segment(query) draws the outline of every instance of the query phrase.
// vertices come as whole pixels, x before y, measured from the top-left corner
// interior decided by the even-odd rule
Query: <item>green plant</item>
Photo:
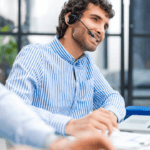
[[[9,64],[11,66],[12,66],[15,59],[18,53],[17,44],[18,43],[14,40],[13,36],[9,35],[9,39],[8,43],[4,44],[3,45],[4,36],[2,35],[0,35],[0,63],[4,63],[5,62]],[[0,32],[8,32],[9,30],[9,26],[4,26],[1,30],[0,28]]]

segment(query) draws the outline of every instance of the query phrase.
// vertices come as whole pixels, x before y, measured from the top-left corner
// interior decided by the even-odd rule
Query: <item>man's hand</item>
[[[110,111],[111,112],[113,117],[114,117],[115,121],[118,122],[118,118],[117,117],[114,113]]]
[[[118,129],[117,121],[117,117],[111,112],[102,108],[101,108],[94,111],[88,115],[80,119],[72,119],[66,126],[65,130],[66,134],[73,136],[77,136],[83,132],[85,132],[89,131],[95,133],[99,132],[97,130],[97,129],[102,130],[102,133],[105,134],[106,130],[109,130],[109,134],[107,135],[111,135],[111,134],[114,129],[112,128],[116,128]]]
[[[76,138],[74,141],[70,141],[70,140],[64,138],[60,139],[53,143],[50,149],[51,150],[102,150],[100,149],[105,150],[103,149],[108,150],[115,150],[114,146],[112,144],[108,138],[108,137],[105,136],[101,133],[93,134],[89,132],[84,133],[80,138]]]

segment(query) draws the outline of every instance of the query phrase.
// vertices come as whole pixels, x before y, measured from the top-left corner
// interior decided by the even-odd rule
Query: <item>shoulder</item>
[[[23,47],[19,53],[18,52],[17,58],[24,57],[32,58],[30,57],[34,58],[38,57],[43,58],[44,55],[48,55],[46,53],[51,50],[51,46],[50,48],[49,44],[42,44],[36,43],[38,44],[30,44]]]
[[[44,50],[48,48],[47,44],[42,44],[36,43],[38,44],[30,44],[25,46],[21,49],[20,53],[24,52],[28,52],[29,51],[31,53],[40,53],[44,51]]]

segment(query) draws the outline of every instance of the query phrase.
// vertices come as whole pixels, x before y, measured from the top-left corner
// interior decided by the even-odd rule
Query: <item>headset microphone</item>
[[[79,20],[87,29],[90,33],[91,36],[94,37],[94,35],[87,27],[76,15],[72,14],[71,13],[68,17],[68,21],[67,22],[68,24],[72,24],[76,22],[76,20]]]

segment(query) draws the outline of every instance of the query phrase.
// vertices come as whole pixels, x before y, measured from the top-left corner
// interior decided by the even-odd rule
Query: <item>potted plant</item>
[[[8,79],[7,78],[9,74],[14,61],[18,53],[17,44],[17,42],[15,41],[13,36],[11,35],[8,36],[0,35],[0,68],[2,71],[3,72],[2,75],[2,77],[4,73],[5,75],[5,79],[2,80]],[[4,27],[0,29],[0,32],[5,33],[3,32],[8,32],[9,30],[9,26],[4,26]],[[0,81],[4,84],[5,84],[5,81],[2,82],[3,81]]]

